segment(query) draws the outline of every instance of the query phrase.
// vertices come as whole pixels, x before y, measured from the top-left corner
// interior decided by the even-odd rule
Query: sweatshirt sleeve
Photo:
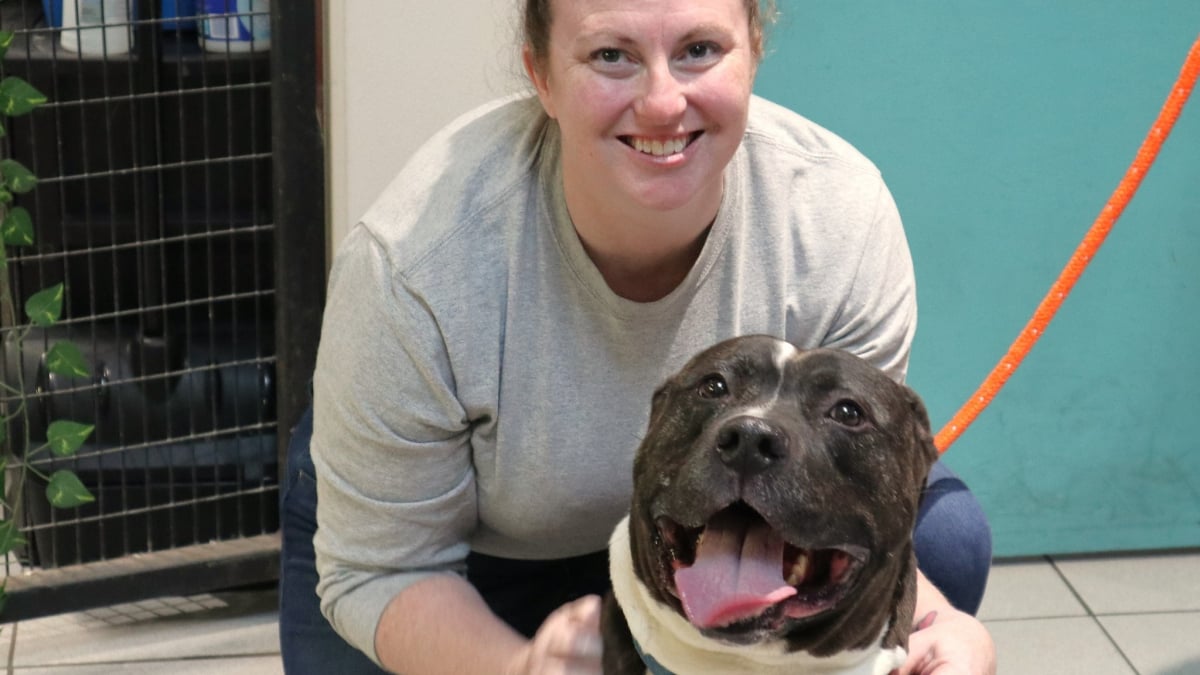
[[[869,361],[899,382],[905,381],[917,317],[917,300],[912,258],[901,220],[894,199],[884,184],[880,181],[873,217],[865,237],[861,241],[861,252],[850,288],[824,346],[845,349]]]
[[[332,270],[314,381],[314,431],[312,449],[318,492],[317,533],[314,539],[322,611],[340,636],[378,662],[374,642],[377,624],[388,603],[405,588],[432,574],[462,572],[468,549],[467,538],[478,520],[468,416],[456,397],[453,375],[436,321],[420,297],[393,268],[385,250],[361,224],[343,242]]]

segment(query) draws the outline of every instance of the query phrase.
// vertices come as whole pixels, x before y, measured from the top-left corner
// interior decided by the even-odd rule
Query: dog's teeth
[[[785,581],[790,586],[797,586],[803,581],[807,573],[809,564],[809,556],[806,554],[801,554],[791,568]]]

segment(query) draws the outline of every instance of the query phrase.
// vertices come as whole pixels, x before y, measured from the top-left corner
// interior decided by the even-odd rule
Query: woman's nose
[[[669,67],[663,65],[647,69],[643,77],[643,90],[635,103],[634,109],[636,113],[647,121],[659,123],[674,121],[686,110],[687,102],[684,87]]]

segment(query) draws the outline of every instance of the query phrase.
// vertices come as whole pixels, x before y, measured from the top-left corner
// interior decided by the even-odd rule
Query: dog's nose
[[[716,449],[723,463],[743,476],[748,476],[763,471],[786,455],[788,448],[787,436],[769,422],[758,417],[741,416],[733,419],[724,424],[717,434]]]

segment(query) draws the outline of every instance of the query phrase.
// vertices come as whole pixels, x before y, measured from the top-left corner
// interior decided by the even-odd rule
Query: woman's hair
[[[525,0],[523,15],[523,35],[524,43],[529,49],[535,63],[544,63],[548,51],[551,20],[551,0]],[[764,52],[766,26],[774,21],[776,14],[775,0],[743,0],[748,16],[752,50],[756,59],[761,59]]]

